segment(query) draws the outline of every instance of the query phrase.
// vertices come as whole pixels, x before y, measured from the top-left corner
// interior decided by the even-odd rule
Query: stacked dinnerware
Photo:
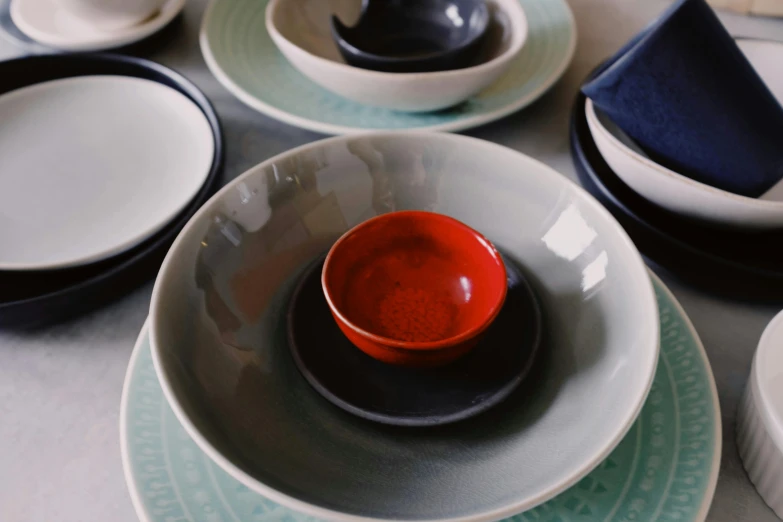
[[[589,76],[575,107],[571,141],[581,181],[626,225],[644,254],[669,270],[715,290],[780,299],[783,295],[783,273],[777,248],[772,246],[783,236],[783,154],[777,138],[783,131],[783,76],[778,65],[783,59],[783,42],[732,38],[704,0],[680,0]]]
[[[367,130],[416,129],[456,131],[496,120],[528,105],[544,93],[561,76],[573,55],[576,41],[575,24],[568,4],[561,0],[462,0],[458,2],[427,1],[411,3],[363,2],[359,0],[320,1],[308,0],[215,0],[206,11],[201,32],[201,45],[206,63],[217,79],[234,95],[253,109],[293,125],[323,133],[338,134]],[[401,15],[385,11],[385,4],[405,6]],[[387,49],[372,48],[372,41],[393,42]]]
[[[62,55],[24,57],[0,63],[0,153],[3,159],[3,177],[0,181],[0,240],[4,246],[0,255],[0,326],[6,328],[34,327],[56,322],[101,306],[152,277],[178,231],[217,187],[223,156],[221,128],[210,102],[191,82],[173,71],[146,60],[112,55]]]
[[[693,328],[671,294],[646,268],[631,241],[614,219],[583,190],[539,162],[504,147],[458,135],[407,131],[350,135],[315,142],[273,157],[233,180],[204,205],[183,229],[166,257],[155,285],[148,324],[141,334],[128,371],[121,413],[124,461],[132,497],[141,517],[155,521],[181,514],[233,513],[238,519],[317,518],[337,520],[487,520],[515,516],[549,520],[569,513],[586,520],[704,520],[715,488],[720,457],[720,412],[709,365]]]
[[[1,0],[0,5],[0,31],[11,37],[13,41],[29,52],[49,52],[53,50],[71,52],[99,51],[126,47],[149,38],[171,24],[183,10],[187,0],[140,0],[126,1],[88,0]]]

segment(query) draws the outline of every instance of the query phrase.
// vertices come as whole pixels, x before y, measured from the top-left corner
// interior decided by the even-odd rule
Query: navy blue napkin
[[[783,178],[783,109],[753,68],[713,11],[704,0],[678,0],[657,20],[630,41],[595,74],[582,88],[583,93],[638,144],[653,161],[698,181],[733,193],[757,198]]]

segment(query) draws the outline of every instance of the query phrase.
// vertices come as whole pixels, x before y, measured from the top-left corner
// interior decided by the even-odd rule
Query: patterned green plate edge
[[[280,121],[299,128],[330,135],[336,135],[387,129],[350,126],[340,125],[317,121],[282,110],[259,99],[247,92],[240,86],[225,72],[212,52],[207,29],[212,22],[213,13],[219,2],[232,0],[211,0],[203,17],[199,35],[200,48],[205,61],[209,69],[218,81],[234,96],[249,107]],[[570,64],[575,54],[577,39],[577,27],[575,18],[569,4],[564,0],[549,0],[563,3],[568,14],[570,35],[567,51],[558,67],[532,92],[524,95],[500,108],[490,111],[467,116],[438,124],[417,126],[415,130],[424,130],[444,132],[457,132],[480,126],[500,119],[526,107],[538,99],[560,79]]]
[[[659,300],[673,309],[673,314],[687,331],[701,358],[701,368],[709,385],[713,432],[708,438],[712,443],[712,453],[708,476],[703,485],[701,502],[698,509],[691,518],[685,518],[690,510],[690,495],[701,493],[693,485],[683,484],[677,494],[672,493],[658,502],[656,521],[675,520],[682,522],[703,522],[706,518],[713,499],[719,473],[722,441],[721,436],[721,419],[717,391],[708,358],[698,335],[684,310],[671,292],[656,275],[650,272]],[[643,520],[638,516],[645,512],[644,498],[637,498],[626,503],[628,508],[624,515],[620,514],[618,503],[609,515],[599,518],[590,511],[590,496],[601,486],[600,479],[601,474],[611,474],[610,466],[605,465],[612,459],[607,459],[598,469],[568,491],[574,493],[565,506],[557,506],[554,500],[507,520],[520,522],[549,520],[556,521],[578,520],[588,522],[600,519],[618,521]],[[130,459],[127,420],[129,416],[129,391],[137,360],[147,336],[147,323],[145,322],[131,356],[123,387],[120,416],[120,439],[123,467],[126,481],[137,516],[144,522],[158,522],[148,515],[147,508],[138,490]],[[299,520],[290,516],[294,514],[285,508],[273,509],[274,513],[265,512],[274,519]],[[637,486],[638,492],[643,494],[645,490],[652,487],[643,480]],[[677,331],[663,328],[660,336],[675,335]],[[193,520],[187,517],[171,517],[171,521]],[[694,466],[698,459],[685,461],[685,466]],[[660,456],[647,455],[648,464]],[[662,511],[664,499],[668,505],[669,511]],[[315,520],[311,517],[301,516],[301,521]],[[698,432],[694,431],[690,438],[699,438]],[[641,428],[637,429],[635,424],[634,430],[641,437]],[[247,494],[256,495],[245,488],[241,487]],[[648,400],[654,400],[654,388]],[[695,430],[698,426],[694,423],[689,429]],[[673,474],[669,479],[667,489],[673,480]],[[679,389],[684,383],[678,382]],[[674,398],[678,400],[682,398],[678,395]],[[630,487],[629,481],[624,488]],[[629,436],[623,441],[633,438]]]

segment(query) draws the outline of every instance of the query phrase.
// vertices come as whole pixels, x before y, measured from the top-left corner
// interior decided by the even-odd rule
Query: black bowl
[[[332,35],[344,59],[351,65],[367,69],[389,72],[431,72],[463,68],[473,65],[488,30],[490,18],[488,9],[483,0],[402,0],[394,2],[383,0],[363,0],[360,17],[353,27],[346,26],[334,15],[331,21]]]

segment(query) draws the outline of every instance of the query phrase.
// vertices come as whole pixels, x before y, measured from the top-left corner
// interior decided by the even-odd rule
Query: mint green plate
[[[685,522],[704,521],[716,486],[721,454],[720,415],[716,389],[707,358],[697,334],[676,299],[657,277],[653,276],[658,301],[661,330],[661,354],[652,388],[638,420],[611,455],[591,473],[573,487],[547,503],[509,519],[521,522],[591,522],[596,521]],[[188,436],[165,401],[152,362],[146,324],[141,333],[128,368],[121,405],[121,443],[126,480],[139,518],[144,522],[303,522],[315,519],[297,513],[259,496],[224,472],[207,457]]]
[[[291,125],[327,134],[340,134],[362,130],[416,129],[446,131],[459,131],[499,119],[532,103],[558,80],[570,62],[576,46],[576,27],[573,15],[566,0],[519,0],[525,12],[529,28],[528,38],[519,56],[504,75],[491,86],[453,109],[423,114],[404,113],[367,106],[345,99],[322,88],[294,69],[277,49],[265,28],[265,10],[268,0],[213,0],[204,17],[200,37],[201,47],[206,62],[212,73],[233,95],[252,108]]]

